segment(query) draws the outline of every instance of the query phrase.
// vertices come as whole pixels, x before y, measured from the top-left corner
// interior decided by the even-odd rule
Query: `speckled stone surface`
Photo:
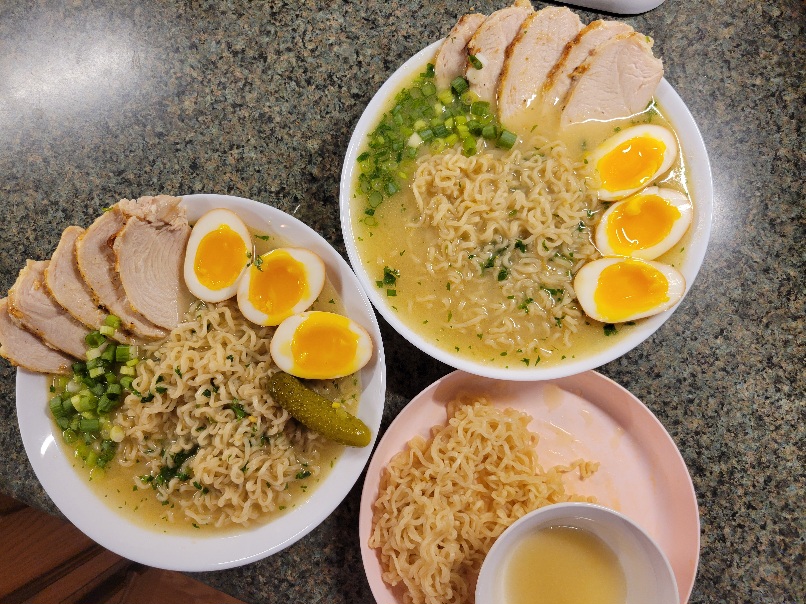
[[[111,2],[7,0],[0,7],[0,289],[6,292],[26,258],[47,258],[67,224],[87,225],[110,202],[142,194],[208,192],[245,196],[279,207],[311,225],[343,253],[337,200],[341,165],[351,130],[373,93],[402,61],[449,30],[458,15],[472,8],[489,13],[503,2],[414,1],[320,2]],[[800,0],[668,0],[656,10],[624,20],[655,39],[655,52],[665,60],[666,76],[689,107],[702,132],[712,163],[716,208],[710,247],[700,274],[682,305],[654,337],[601,371],[633,392],[655,413],[676,442],[690,470],[699,501],[702,526],[701,559],[691,603],[804,603],[804,452],[806,448],[804,310],[805,219],[804,85],[806,8]],[[363,574],[357,534],[360,481],[336,511],[308,536],[278,555],[239,569],[198,574],[198,578],[249,602],[356,604],[374,601]],[[0,491],[57,514],[26,459],[16,422],[13,368],[0,361]],[[415,394],[451,369],[428,359],[381,322],[390,374],[383,428]],[[602,15],[582,10],[585,22]]]

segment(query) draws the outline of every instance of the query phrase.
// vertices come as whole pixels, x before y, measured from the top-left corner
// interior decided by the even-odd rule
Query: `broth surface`
[[[582,529],[560,526],[540,530],[528,536],[513,548],[504,572],[506,598],[504,604],[624,604],[626,597],[626,580],[622,569],[614,552],[598,537]]]
[[[188,496],[183,493],[173,493],[167,502],[158,500],[156,491],[139,479],[151,471],[144,461],[124,467],[118,460],[119,453],[101,472],[96,468],[90,473],[80,458],[76,456],[74,447],[57,438],[64,453],[71,461],[73,468],[83,476],[97,496],[132,522],[142,527],[164,533],[187,534],[225,534],[238,532],[246,526],[255,526],[275,519],[305,502],[327,476],[344,450],[344,446],[324,440],[316,448],[318,459],[311,475],[301,479],[289,481],[283,494],[283,502],[272,512],[264,513],[257,519],[244,524],[233,524],[221,527],[199,524],[184,515],[175,500]],[[339,379],[310,381],[306,385],[328,399],[341,402],[351,413],[356,414],[362,386],[356,373]],[[311,309],[345,314],[345,308],[333,284],[326,280],[324,288]],[[254,243],[254,254],[263,254],[273,249],[293,245],[276,236],[263,234],[250,229]],[[154,446],[168,447],[169,443],[154,443]],[[192,306],[190,297],[185,308]],[[54,422],[54,431],[60,430]]]
[[[400,191],[375,208],[374,220],[367,220],[363,212],[367,199],[358,191],[357,180],[353,184],[353,225],[358,251],[371,279],[377,280],[388,305],[410,329],[443,350],[483,364],[508,368],[522,368],[562,363],[566,359],[577,359],[600,352],[630,332],[634,324],[629,323],[607,326],[584,315],[577,320],[577,331],[571,335],[569,347],[548,340],[529,351],[517,344],[507,349],[490,343],[483,321],[479,330],[457,326],[453,310],[462,307],[468,296],[449,289],[450,270],[429,271],[425,250],[437,240],[436,229],[427,225],[411,226],[421,218],[410,177]],[[559,113],[553,106],[546,109],[530,107],[513,123],[504,125],[517,132],[519,139],[514,148],[525,155],[532,153],[539,137],[561,142],[576,161],[582,161],[585,153],[592,150],[614,133],[635,124],[649,123],[663,125],[674,131],[660,108],[653,104],[644,111],[631,117],[605,122],[589,122],[558,131]],[[684,160],[680,154],[669,173],[655,185],[674,188],[688,194]],[[501,285],[489,271],[475,280],[472,290],[485,299],[501,298]],[[680,243],[656,260],[679,268],[689,236],[688,232]],[[512,312],[507,319],[515,332],[530,320],[527,312]],[[392,291],[382,280],[388,267],[400,274]],[[595,213],[599,216],[607,206],[601,203]],[[495,149],[488,151],[480,149],[479,153],[503,153]],[[595,222],[589,230],[589,241],[595,226]],[[394,104],[394,93],[389,102],[388,108]]]

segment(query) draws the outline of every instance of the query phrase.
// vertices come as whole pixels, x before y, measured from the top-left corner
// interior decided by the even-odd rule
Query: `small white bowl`
[[[479,575],[476,591],[476,604],[501,604],[505,602],[505,570],[513,550],[525,537],[541,529],[552,527],[570,527],[585,530],[602,540],[615,554],[624,572],[627,591],[625,604],[679,604],[679,595],[674,573],[666,557],[660,548],[642,528],[622,514],[598,505],[574,502],[551,505],[526,514],[502,533],[486,556]]]
[[[434,56],[441,42],[437,41],[422,50],[399,67],[372,98],[355,127],[345,156],[340,183],[340,209],[343,238],[350,262],[365,292],[376,309],[395,330],[412,344],[433,358],[462,371],[496,379],[527,381],[555,379],[577,374],[603,365],[627,353],[652,335],[671,315],[676,307],[640,321],[629,333],[600,349],[555,363],[527,367],[520,366],[507,368],[487,364],[455,354],[452,349],[425,336],[403,321],[376,285],[377,275],[372,275],[360,256],[354,230],[354,221],[360,218],[362,210],[357,210],[352,202],[357,171],[357,158],[364,149],[368,135],[374,130],[396,92],[415,77]],[[686,164],[686,172],[694,207],[694,216],[681,265],[677,267],[686,279],[686,293],[691,289],[704,258],[710,234],[713,209],[713,189],[710,165],[704,142],[694,119],[683,101],[664,78],[658,86],[655,96],[667,117],[675,127]]]

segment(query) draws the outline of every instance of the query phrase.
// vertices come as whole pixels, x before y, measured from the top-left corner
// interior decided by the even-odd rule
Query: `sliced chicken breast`
[[[633,115],[646,107],[654,95],[655,90],[663,75],[662,62],[653,56],[650,43],[644,35],[634,32],[619,35],[598,46],[580,66],[573,72],[571,85],[563,103],[561,118],[561,128],[589,120],[603,121]]]
[[[544,85],[543,96],[544,102],[553,105],[564,99],[570,87],[574,70],[584,62],[595,48],[619,34],[632,32],[633,28],[625,23],[618,21],[610,21],[598,20],[590,23],[579,32],[573,40],[566,45],[560,58],[548,74]]]
[[[129,301],[133,308],[151,322],[167,329],[172,329],[178,325],[180,318],[180,301],[187,298],[183,275],[185,249],[191,230],[187,222],[176,219],[174,223],[148,222],[132,215],[118,235],[113,246],[116,256],[116,268]]]
[[[467,43],[485,19],[485,15],[478,13],[462,15],[440,46],[434,61],[435,83],[439,90],[448,88],[453,80],[457,77],[464,75],[467,64]]]
[[[519,32],[521,25],[528,16],[534,12],[529,2],[516,2],[514,5],[494,12],[480,25],[467,44],[467,53],[476,57],[482,66],[479,70],[468,63],[465,73],[470,86],[470,90],[477,94],[480,99],[495,104],[500,73],[503,68],[507,48]]]
[[[116,257],[113,247],[116,236],[126,224],[128,218],[116,204],[99,217],[77,240],[76,257],[80,273],[92,291],[95,303],[106,307],[109,311],[120,318],[124,328],[138,337],[146,339],[158,339],[167,335],[166,331],[150,322],[133,309],[120,282],[120,278],[116,269]]]
[[[52,374],[69,374],[73,359],[69,356],[48,346],[39,338],[16,323],[8,313],[8,299],[3,297],[0,301],[0,355],[14,365],[34,372]]]
[[[48,261],[36,261],[28,260],[8,294],[9,314],[21,327],[31,332],[43,340],[46,344],[71,356],[82,359],[86,358],[86,344],[84,339],[88,332],[88,328],[73,317],[51,296],[44,283]]]
[[[45,272],[45,283],[51,296],[66,310],[75,318],[90,329],[98,329],[103,323],[108,313],[105,308],[99,307],[94,301],[92,291],[81,276],[76,259],[76,243],[79,236],[84,232],[83,228],[76,226],[69,226],[65,230]],[[135,342],[134,338],[119,330],[114,336],[117,341],[130,344]]]
[[[566,7],[547,7],[528,16],[523,22],[518,33],[506,51],[504,64],[498,83],[498,98],[499,118],[504,123],[528,107],[535,98],[542,102],[542,89],[550,71],[561,57],[565,46],[575,38],[583,26],[578,16]]]
[[[147,222],[159,225],[167,224],[178,225],[183,224],[187,225],[186,209],[180,205],[181,198],[167,195],[141,197],[135,200],[124,199],[113,206],[120,211],[127,217],[135,216]]]

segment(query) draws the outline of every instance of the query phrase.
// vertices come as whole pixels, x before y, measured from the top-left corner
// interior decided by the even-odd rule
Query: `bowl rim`
[[[485,592],[488,597],[494,588],[495,576],[500,576],[502,565],[505,561],[508,550],[524,537],[530,529],[545,526],[557,526],[564,522],[573,522],[574,519],[585,518],[596,524],[600,524],[602,518],[608,518],[603,522],[610,526],[626,525],[635,537],[645,542],[657,557],[664,572],[662,578],[672,592],[670,600],[676,604],[680,599],[677,582],[674,571],[664,551],[653,537],[636,522],[627,516],[600,504],[579,501],[555,503],[529,512],[505,529],[495,541],[485,557],[480,570],[476,590],[477,601],[492,601],[492,598],[478,598],[480,592]]]
[[[380,429],[386,391],[386,371],[383,344],[377,320],[370,304],[348,264],[326,240],[309,226],[279,209],[249,199],[223,195],[200,194],[183,196],[183,203],[194,205],[200,212],[222,206],[232,208],[251,227],[295,241],[318,253],[325,262],[329,280],[340,294],[349,315],[367,329],[375,345],[371,361],[361,370],[362,394],[357,415],[370,427],[373,441],[365,448],[346,447],[326,476],[306,500],[274,520],[254,525],[243,531],[229,530],[204,536],[190,535],[185,531],[172,535],[138,524],[106,503],[89,484],[80,467],[75,468],[65,454],[47,411],[47,376],[18,369],[16,379],[16,407],[20,432],[24,447],[35,474],[57,508],[79,529],[102,546],[130,560],[163,569],[191,572],[226,569],[253,562],[283,550],[309,533],[328,517],[356,484],[369,460]],[[261,217],[262,221],[255,225],[255,217]]]
[[[393,94],[423,68],[428,59],[434,55],[443,40],[439,40],[421,50],[402,64],[384,83],[371,99],[355,126],[346,151],[341,173],[339,202],[342,234],[349,260],[362,287],[378,313],[405,339],[426,354],[456,369],[482,376],[500,379],[528,381],[552,379],[576,374],[601,366],[622,356],[645,341],[667,321],[689,292],[702,265],[710,236],[713,211],[713,186],[710,164],[702,135],[687,106],[664,77],[659,84],[655,96],[675,128],[684,158],[694,205],[694,215],[690,229],[688,249],[679,268],[686,281],[686,289],[680,301],[668,310],[642,320],[631,332],[601,351],[547,366],[506,368],[487,365],[454,354],[433,344],[426,338],[412,329],[393,311],[374,285],[375,281],[368,273],[358,251],[353,225],[356,212],[352,206],[353,185],[357,172],[357,159],[366,136],[377,123]]]

